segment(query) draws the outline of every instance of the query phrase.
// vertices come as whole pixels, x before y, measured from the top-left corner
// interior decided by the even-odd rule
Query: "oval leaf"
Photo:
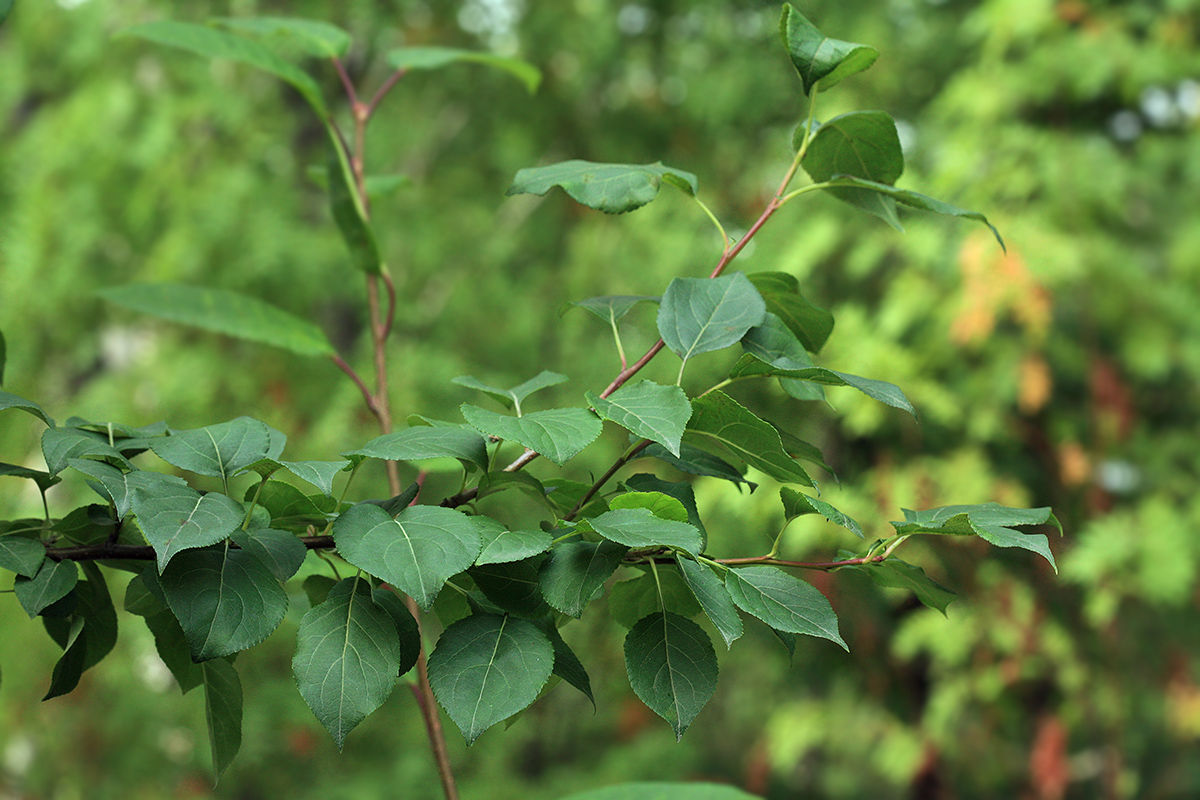
[[[13,590],[22,607],[31,619],[35,618],[41,611],[69,594],[78,582],[78,570],[74,562],[65,560],[57,562],[46,558],[33,578],[17,575],[13,585]]]
[[[741,618],[724,583],[709,567],[687,558],[679,558],[677,561],[682,577],[695,596],[704,612],[713,623],[728,647],[742,635],[744,629]]]
[[[802,467],[785,451],[778,432],[770,424],[756,416],[722,392],[714,391],[693,400],[693,416],[688,425],[689,431],[708,440],[723,446],[747,463],[782,482],[813,486],[812,481]]]
[[[585,396],[600,417],[614,422],[639,437],[651,440],[664,446],[675,456],[679,457],[681,440],[686,424],[692,413],[692,408],[685,392],[679,386],[662,386],[649,381],[641,381],[635,384],[624,386],[606,399],[589,391]]]
[[[779,26],[781,39],[802,81],[805,94],[810,95],[815,87],[817,92],[827,90],[844,78],[865,70],[871,66],[878,57],[878,51],[869,46],[828,38],[790,4],[784,4]]]
[[[695,355],[725,348],[737,343],[749,329],[762,323],[766,313],[766,305],[756,288],[742,272],[711,279],[699,278],[677,278],[672,280],[664,294],[657,319],[657,326],[666,346],[686,361]]]
[[[553,548],[539,570],[539,582],[543,596],[550,605],[559,611],[579,619],[584,609],[599,593],[620,564],[629,547],[606,541],[601,543],[581,542],[566,543]]]
[[[142,489],[134,490],[131,507],[147,540],[155,551],[160,573],[168,564],[174,555],[184,550],[215,544],[230,536],[242,523],[245,513],[241,506],[229,497],[219,493],[200,494],[188,486],[163,482],[156,486],[152,493]]]
[[[359,449],[343,454],[350,457],[356,455],[398,461],[412,461],[442,457],[455,458],[475,465],[485,470],[488,462],[485,439],[476,432],[460,428],[437,428],[425,426],[417,426],[375,438]]]
[[[703,547],[703,541],[699,530],[689,523],[669,520],[656,516],[649,508],[624,508],[610,511],[585,521],[604,538],[632,547],[648,547],[665,546],[674,547],[697,555]]]
[[[519,59],[498,56],[491,54],[445,47],[407,47],[390,50],[387,55],[387,62],[393,69],[404,70],[426,70],[439,68],[455,62],[471,62],[481,64],[510,73],[523,83],[530,93],[536,92],[541,80],[541,72],[528,63]]]
[[[828,181],[835,176],[851,176],[886,185],[894,184],[903,172],[904,160],[894,120],[887,113],[880,111],[860,111],[841,115],[823,124],[812,137],[807,151],[801,163],[813,180],[819,183]],[[903,230],[896,213],[895,205],[891,197],[868,189],[848,188],[845,183],[829,187],[828,191],[836,197],[883,219],[896,230]]]
[[[698,191],[698,182],[694,174],[664,166],[659,162],[643,165],[597,163],[581,160],[572,160],[552,165],[519,170],[507,192],[507,196],[526,193],[544,195],[555,186],[560,186],[576,201],[591,208],[612,214],[627,212],[638,208],[655,199],[664,180],[692,196]]]
[[[714,692],[718,675],[716,656],[709,637],[696,623],[684,617],[669,612],[652,614],[638,622],[630,631],[625,640],[626,664],[631,686],[640,699],[652,710],[670,723],[679,739]]]
[[[837,618],[828,600],[813,586],[774,567],[756,566],[728,570],[725,583],[731,597],[738,607],[761,620],[774,629],[789,633],[804,634],[828,639],[849,650],[838,631]]]
[[[571,408],[532,412],[520,417],[507,416],[464,403],[460,410],[470,425],[485,434],[520,444],[561,466],[593,442],[602,432],[602,421],[585,409]]]

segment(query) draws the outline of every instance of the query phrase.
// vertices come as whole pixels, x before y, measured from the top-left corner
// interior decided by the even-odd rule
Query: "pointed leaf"
[[[414,598],[425,611],[429,609],[445,581],[474,563],[482,544],[478,530],[463,513],[446,508],[414,505],[393,518],[377,506],[364,503],[352,507],[335,521],[332,532],[339,554],[352,564],[380,578]]]
[[[878,51],[868,46],[829,38],[825,36],[797,10],[789,4],[784,4],[779,28],[782,41],[803,83],[805,95],[811,94],[815,87],[818,92],[831,88],[844,78],[865,70],[871,66],[878,57]]]
[[[373,601],[371,588],[366,580],[348,577],[335,585],[324,602],[307,612],[300,621],[293,670],[299,690],[316,717],[330,733],[340,750],[346,735],[388,698],[394,688],[401,660],[399,634],[393,617]]]
[[[230,421],[190,430],[171,430],[170,435],[152,440],[150,445],[155,454],[172,465],[189,471],[226,480],[242,468],[263,458],[276,458],[282,450],[281,436],[264,423],[249,417],[243,416]]]
[[[33,469],[13,464],[0,463],[0,476],[6,476],[22,478],[33,480],[40,490],[44,491],[61,481],[61,478],[46,471]]]
[[[56,422],[37,404],[13,394],[4,391],[0,391],[0,410],[11,408],[16,408],[27,412],[37,417],[49,426],[54,427]]]
[[[730,372],[730,378],[739,378],[756,375],[798,379],[831,386],[849,386],[884,404],[906,411],[916,417],[915,409],[899,387],[885,381],[870,379],[820,367],[814,367],[803,369],[790,369],[769,365],[756,354],[748,352],[741,358]]]
[[[643,165],[596,163],[582,160],[570,160],[556,164],[519,170],[507,192],[507,196],[526,193],[544,195],[554,186],[560,186],[576,201],[590,208],[612,214],[627,212],[638,208],[655,199],[664,180],[692,197],[698,190],[698,182],[694,174],[664,166],[659,162]]]
[[[245,531],[236,531],[231,538],[240,548],[260,560],[278,581],[285,582],[298,572],[307,555],[308,549],[295,535],[289,532],[267,528],[256,528]]]
[[[564,464],[593,442],[602,432],[602,423],[596,416],[584,409],[571,408],[532,412],[520,417],[507,416],[464,403],[460,408],[464,418],[475,428],[485,434],[520,444],[547,458],[560,466]]]
[[[551,642],[554,654],[554,664],[552,672],[585,695],[592,703],[595,710],[595,700],[591,690],[590,677],[574,652],[567,644],[551,618],[547,618],[535,623],[547,636]]]
[[[527,618],[539,619],[551,613],[551,608],[542,597],[539,584],[539,568],[541,559],[536,557],[520,561],[470,567],[468,574],[485,597],[499,609],[507,613]]]
[[[768,566],[755,566],[727,570],[725,584],[733,600],[739,608],[756,617],[777,630],[829,639],[848,650],[847,646],[838,631],[837,618],[828,600],[815,587],[776,568]]]
[[[758,291],[743,273],[733,274],[712,279],[678,278],[672,280],[663,296],[657,320],[657,326],[666,346],[686,361],[694,355],[717,350],[736,344],[749,329],[762,323],[766,312],[766,305]]]
[[[481,535],[483,546],[475,561],[476,565],[503,563],[518,561],[546,552],[551,547],[552,539],[550,534],[539,529],[514,531],[505,529],[501,525],[499,529]]]
[[[289,49],[294,49],[307,56],[318,58],[340,58],[345,56],[351,44],[350,33],[329,23],[307,19],[263,16],[251,18],[221,18],[213,21],[223,26],[237,31],[266,37],[268,45],[275,43]]]
[[[759,418],[722,392],[713,391],[692,401],[693,415],[688,425],[689,431],[706,440],[722,445],[748,464],[785,483],[797,483],[808,486],[814,485],[807,474],[784,450],[779,435],[770,424]]]
[[[652,572],[645,572],[637,578],[620,581],[614,584],[607,600],[609,613],[613,620],[624,627],[631,628],[648,615],[662,611],[667,611],[683,617],[691,617],[702,612],[702,608],[677,569],[665,565],[657,568],[657,576]]]
[[[418,426],[378,437],[372,440],[359,449],[343,454],[349,456],[359,455],[375,458],[399,461],[414,461],[432,458],[455,458],[475,465],[482,469],[487,469],[488,459],[485,440],[476,432],[460,428],[439,428]]]
[[[662,519],[646,508],[624,508],[610,511],[585,521],[604,538],[632,547],[648,547],[665,546],[678,548],[694,555],[699,553],[703,545],[699,531],[688,523]]]
[[[500,389],[486,384],[471,376],[461,376],[453,379],[452,383],[482,391],[498,401],[507,408],[516,410],[518,417],[521,413],[521,402],[536,391],[566,382],[568,377],[558,373],[544,370],[533,378],[522,383],[511,389]]]
[[[530,93],[536,92],[541,80],[541,72],[528,63],[519,59],[504,57],[487,53],[443,47],[406,47],[390,50],[387,55],[387,63],[395,70],[426,70],[435,69],[457,62],[477,63],[509,73],[518,79]]]
[[[905,522],[892,522],[898,533],[910,535],[920,533],[959,535],[976,535],[995,546],[1022,548],[1039,554],[1046,558],[1057,573],[1057,567],[1046,536],[1042,534],[1026,534],[1013,530],[1014,526],[1052,524],[1062,533],[1062,527],[1049,507],[1029,509],[1008,508],[995,503],[976,505],[954,505],[919,511],[903,510]]]
[[[372,589],[372,598],[377,606],[387,612],[395,624],[400,644],[400,657],[398,669],[398,675],[402,676],[414,667],[420,655],[421,642],[418,624],[402,599],[393,591],[380,587]]]
[[[297,462],[289,461],[277,462],[283,467],[296,476],[318,488],[324,495],[331,496],[333,492],[332,483],[337,474],[345,471],[351,464],[347,461],[301,461]]]
[[[37,574],[41,566],[46,559],[45,547],[40,540],[19,535],[7,534],[0,537],[0,567],[30,579]]]
[[[78,570],[74,562],[66,560],[57,562],[47,558],[32,578],[18,575],[14,581],[13,590],[19,602],[31,619],[35,618],[44,609],[68,595],[78,583]]]
[[[629,548],[607,541],[601,543],[581,542],[564,543],[553,548],[539,570],[539,582],[543,596],[550,605],[559,611],[579,619],[583,610],[601,591],[605,583],[618,567]]]
[[[51,693],[46,698],[71,691],[77,683],[80,674],[101,661],[115,646],[118,633],[117,617],[106,583],[98,567],[93,562],[80,565],[87,579],[79,581],[70,596],[76,599],[75,607],[68,618],[56,618],[42,614],[43,624],[51,638],[66,650],[60,662],[63,667],[61,681],[57,665],[52,680]],[[78,632],[75,624],[79,622],[83,623]]]
[[[192,661],[191,651],[181,626],[169,609],[163,608],[160,612],[146,617],[145,621],[154,638],[156,650],[160,658],[173,675],[183,694],[203,684],[204,680],[203,666]]]
[[[488,727],[522,710],[534,701],[551,674],[555,659],[553,647],[545,633],[529,621],[505,616],[474,615],[454,623],[443,632],[429,659],[429,679],[438,700],[461,731],[469,746]]]
[[[64,651],[53,668],[50,685],[43,701],[67,694],[77,686],[83,671],[83,663],[86,652],[86,639],[82,636],[85,625],[85,617],[72,615],[63,642]]]
[[[242,737],[242,714],[243,696],[240,680],[234,666],[223,658],[204,663],[200,668],[205,689],[205,714],[210,741],[215,779],[219,779],[239,751]]]
[[[927,575],[922,568],[894,558],[889,558],[884,561],[858,565],[849,568],[865,572],[870,579],[878,585],[890,588],[906,589],[913,592],[921,603],[944,614],[949,604],[957,599],[957,594],[936,582]]]
[[[649,381],[641,381],[635,384],[623,386],[608,398],[603,398],[590,391],[586,393],[587,401],[601,418],[612,421],[639,437],[649,439],[666,447],[675,456],[679,457],[681,438],[693,410],[685,392],[679,386],[662,386]]]
[[[758,485],[745,479],[741,471],[720,458],[685,441],[681,447],[678,459],[661,445],[649,445],[643,452],[643,456],[656,458],[669,464],[682,472],[693,475],[720,478],[741,485],[748,485],[752,492]]]
[[[785,512],[785,519],[789,521],[799,516],[815,513],[863,538],[863,532],[861,526],[854,520],[829,504],[788,487],[781,487],[781,497]]]
[[[598,296],[570,303],[568,307],[574,306],[583,308],[605,321],[614,324],[621,319],[636,305],[643,302],[650,302],[659,303],[661,298],[656,296]]]
[[[767,306],[768,316],[763,325],[770,323],[772,315],[787,327],[804,348],[815,353],[820,351],[832,332],[834,325],[834,318],[830,312],[811,303],[800,292],[798,279],[788,273],[776,272],[751,273],[748,277],[762,296]],[[797,358],[807,358],[807,354],[788,353]]]
[[[160,572],[165,568],[175,554],[187,549],[204,547],[224,540],[241,526],[245,513],[240,505],[225,495],[217,493],[202,495],[185,485],[164,484],[155,488],[153,493],[140,489],[134,491],[131,507],[147,540],[155,551]]]
[[[709,567],[687,558],[678,558],[677,561],[683,580],[695,596],[704,612],[713,623],[728,647],[743,634],[743,623],[735,605],[724,583]]]
[[[68,466],[68,461],[73,458],[97,457],[109,463],[132,469],[132,465],[120,452],[96,435],[76,428],[49,428],[43,432],[41,443],[43,455],[50,473],[56,475]]]
[[[70,459],[68,463],[73,469],[95,479],[99,484],[90,484],[97,492],[111,501],[118,518],[123,519],[130,511],[134,490],[140,487],[152,493],[156,487],[169,485],[186,486],[186,482],[175,476],[137,470],[126,473],[106,463],[87,459]]]
[[[671,724],[679,739],[715,691],[718,673],[717,661],[710,639],[696,623],[686,618],[668,612],[652,614],[638,622],[630,631],[625,640],[626,664],[631,686],[640,699],[652,710]]]
[[[890,115],[881,111],[860,111],[847,113],[828,121],[817,130],[801,163],[810,176],[818,183],[825,182],[836,176],[849,176],[891,186],[903,172],[904,160],[894,121]],[[902,231],[892,198],[866,188],[855,188],[842,185],[827,189],[836,197],[884,219],[894,228]]]
[[[370,275],[381,275],[383,268],[376,237],[357,187],[350,163],[342,145],[331,131],[326,150],[326,173],[329,178],[328,187],[331,214],[348,249],[355,267]]]

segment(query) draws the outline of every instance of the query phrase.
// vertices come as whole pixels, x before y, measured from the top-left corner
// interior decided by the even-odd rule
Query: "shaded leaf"
[[[210,742],[215,777],[218,781],[225,770],[234,759],[239,751],[242,737],[242,712],[243,698],[240,680],[232,664],[224,659],[215,659],[200,666],[205,692],[205,715]]]
[[[731,379],[756,375],[792,378],[833,386],[849,386],[884,404],[907,411],[915,417],[916,411],[901,389],[893,384],[883,381],[865,378],[820,367],[815,367],[804,369],[789,369],[773,366],[763,362],[757,354],[745,353],[730,371]]]
[[[785,519],[789,521],[797,517],[812,513],[822,516],[829,521],[845,528],[863,539],[863,532],[860,524],[839,510],[825,502],[802,493],[788,487],[782,487],[780,492],[785,514]]]
[[[308,549],[296,536],[289,532],[267,528],[257,528],[244,531],[235,531],[231,538],[241,549],[255,557],[264,564],[277,581],[286,582],[298,572],[307,555]]]
[[[923,604],[944,614],[948,605],[958,598],[956,593],[936,582],[927,575],[922,568],[894,558],[889,558],[883,561],[851,566],[846,568],[864,572],[875,583],[881,586],[912,591]]]
[[[98,566],[93,563],[79,564],[87,579],[79,581],[70,596],[76,599],[75,609],[65,618],[51,617],[47,611],[42,616],[43,624],[51,638],[65,650],[53,672],[50,689],[45,700],[74,690],[82,673],[101,661],[115,646],[118,634],[116,613],[105,581]]]
[[[526,193],[544,195],[555,186],[559,186],[578,202],[590,208],[612,214],[627,212],[638,208],[655,199],[663,182],[671,184],[692,197],[698,190],[698,182],[694,174],[664,166],[659,162],[643,165],[597,163],[581,160],[570,160],[551,165],[519,170],[507,192],[507,196]]]
[[[453,458],[476,465],[482,470],[487,469],[488,459],[485,440],[476,432],[461,428],[441,428],[418,426],[377,437],[359,449],[343,454],[349,456],[359,455],[375,458],[399,461],[414,461],[432,458]]]
[[[657,568],[657,580],[654,572],[645,572],[638,577],[613,584],[607,603],[609,612],[614,621],[626,628],[632,628],[645,617],[656,612],[667,611],[683,617],[691,617],[702,612],[702,608],[686,583],[677,570],[665,565]]]
[[[52,669],[51,681],[43,701],[67,694],[77,686],[83,671],[83,663],[86,652],[86,640],[82,635],[86,620],[82,616],[72,615],[62,643],[64,651]]]
[[[805,94],[810,95],[815,87],[818,92],[831,88],[844,78],[865,70],[871,66],[878,56],[878,51],[869,46],[828,38],[790,4],[784,4],[779,27],[781,39],[802,81]]]
[[[539,582],[543,596],[550,605],[559,611],[579,619],[583,610],[601,591],[605,583],[618,567],[629,548],[607,541],[601,543],[575,542],[561,544],[553,548],[539,570]]]
[[[704,783],[688,781],[684,782],[646,782],[624,783],[570,795],[562,800],[760,800],[757,796],[749,794],[729,785]]]
[[[631,686],[640,699],[652,710],[670,723],[679,739],[715,691],[718,673],[716,657],[709,637],[696,623],[684,617],[667,612],[653,614],[639,621],[630,631],[625,640],[626,664]]]
[[[37,417],[49,426],[54,427],[56,422],[37,404],[13,394],[0,390],[0,410],[11,408],[16,408],[27,412]]]
[[[203,666],[195,663],[191,657],[191,651],[181,626],[170,610],[164,607],[160,612],[145,617],[145,621],[154,638],[156,650],[160,658],[170,671],[184,694],[204,683]],[[131,582],[131,587],[139,582]]]
[[[382,274],[383,267],[376,238],[361,197],[357,188],[351,166],[342,145],[332,133],[327,141],[326,168],[331,214],[348,249],[355,267],[370,275]]]
[[[694,355],[717,350],[736,344],[749,329],[762,323],[767,307],[758,291],[743,273],[735,273],[713,279],[697,278],[674,278],[663,295],[657,319],[657,326],[665,344],[685,362]]]
[[[12,534],[0,536],[0,567],[25,577],[31,578],[36,575],[46,558],[45,553],[45,547],[39,539]]]
[[[40,490],[44,491],[62,480],[61,478],[46,471],[33,469],[13,464],[0,463],[0,476],[5,476],[23,478],[33,480]]]
[[[712,622],[728,647],[742,635],[744,629],[741,618],[724,582],[716,575],[712,569],[696,561],[685,558],[677,558],[681,576],[700,604],[701,608]]]
[[[558,676],[585,695],[592,703],[594,711],[596,706],[590,683],[590,678],[574,651],[566,644],[552,618],[546,618],[535,622],[551,642],[554,654],[554,664],[552,673]]]
[[[176,554],[187,549],[204,547],[224,540],[240,527],[245,515],[241,506],[226,495],[215,493],[203,495],[185,485],[165,483],[155,487],[153,493],[139,488],[134,490],[131,507],[148,542],[154,548],[160,573]]]
[[[499,529],[481,535],[483,545],[475,563],[481,565],[519,561],[547,551],[551,547],[552,539],[550,534],[539,529],[529,530],[506,530],[501,525]]]
[[[124,456],[113,447],[93,434],[78,429],[57,427],[45,429],[41,439],[42,452],[49,472],[54,476],[67,467],[69,460],[74,458],[97,457],[107,462],[132,469],[132,466]]]
[[[606,539],[635,548],[663,546],[677,548],[693,554],[698,554],[702,548],[703,542],[699,531],[691,524],[661,518],[648,508],[619,508],[585,521],[590,527]]]
[[[474,566],[468,570],[468,574],[485,597],[499,609],[505,612],[527,618],[540,618],[550,613],[551,608],[542,597],[539,584],[539,568],[541,559],[535,558],[520,561]]]
[[[570,408],[533,412],[520,417],[507,416],[464,403],[460,408],[464,418],[475,428],[485,434],[520,444],[561,466],[593,442],[602,432],[602,421],[585,409]]]
[[[677,458],[663,447],[659,445],[649,445],[643,452],[643,456],[660,459],[681,471],[692,475],[721,478],[739,485],[748,485],[752,492],[758,485],[745,479],[742,472],[720,458],[685,441],[680,448],[680,456]]]
[[[703,522],[700,518],[692,485],[686,481],[672,482],[663,480],[654,475],[647,473],[639,473],[629,477],[624,483],[630,489],[636,492],[658,492],[674,498],[680,502],[686,511],[686,520],[700,531],[703,541],[706,541],[707,535]]]
[[[804,350],[818,353],[831,335],[834,325],[834,318],[830,312],[808,301],[800,292],[798,279],[788,273],[776,272],[758,272],[747,276],[763,297],[768,313],[762,325],[770,325],[772,315],[789,330],[802,346],[800,353],[790,349],[786,354],[799,360],[795,367],[812,366]],[[747,337],[755,332],[757,327],[750,330]]]
[[[679,386],[662,386],[649,381],[641,381],[635,384],[623,386],[608,398],[603,398],[590,391],[586,393],[586,399],[600,417],[614,422],[639,437],[651,440],[664,446],[675,456],[679,457],[681,440],[686,424],[692,413],[691,405],[685,392]]]
[[[22,607],[31,619],[35,618],[42,610],[68,595],[76,586],[78,579],[78,570],[74,562],[68,560],[60,561],[46,559],[33,577],[17,576],[13,585],[13,590]]]
[[[693,415],[688,424],[689,431],[705,440],[721,445],[745,462],[782,482],[813,486],[812,481],[804,470],[784,449],[778,433],[770,424],[756,416],[721,391],[713,391],[692,401]]]
[[[473,51],[443,47],[405,47],[391,50],[387,53],[387,62],[393,69],[414,70],[426,70],[435,69],[457,62],[477,63],[509,73],[518,79],[530,93],[536,92],[541,80],[541,74],[539,70],[523,60]]]
[[[420,654],[421,642],[418,623],[401,598],[394,592],[382,587],[372,589],[372,598],[376,605],[389,614],[396,626],[400,644],[400,654],[398,674],[402,676],[415,666]]]
[[[725,578],[725,586],[737,606],[777,630],[828,639],[849,650],[838,631],[837,618],[828,600],[813,586],[772,566],[753,566],[727,570]]]
[[[995,503],[976,505],[954,505],[919,511],[903,510],[905,522],[891,522],[899,534],[911,535],[920,533],[977,536],[996,546],[1022,548],[1042,555],[1057,572],[1057,567],[1046,536],[1042,534],[1025,534],[1012,529],[1016,526],[1052,524],[1062,533],[1061,525],[1049,507],[1022,509],[1005,507]]]

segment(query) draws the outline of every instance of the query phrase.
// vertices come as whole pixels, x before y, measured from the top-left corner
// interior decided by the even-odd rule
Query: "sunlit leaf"
[[[780,492],[785,512],[785,519],[790,520],[806,514],[815,513],[863,538],[863,532],[859,523],[842,512],[825,502],[795,490],[789,487],[782,487]]]
[[[586,409],[570,408],[533,412],[517,417],[503,415],[464,403],[460,408],[464,418],[475,428],[485,434],[521,444],[561,466],[593,442],[602,432],[602,421]]]
[[[514,409],[519,416],[521,412],[521,402],[536,391],[566,382],[568,377],[559,373],[543,370],[533,378],[522,383],[510,389],[502,389],[491,386],[471,376],[458,376],[451,381],[458,385],[479,390],[496,400],[509,409]]]
[[[664,519],[658,516],[648,508],[622,508],[610,511],[597,517],[586,520],[587,524],[604,538],[632,547],[644,547],[667,546],[677,548],[693,554],[699,554],[703,544],[699,531],[689,523]]]
[[[705,440],[721,445],[751,466],[761,470],[781,482],[812,486],[812,481],[807,474],[784,449],[778,433],[770,424],[756,416],[721,391],[713,391],[692,401],[693,415],[688,424],[689,432]]]
[[[244,416],[230,421],[190,430],[171,430],[170,435],[151,440],[150,445],[155,454],[172,465],[198,474],[227,479],[244,467],[263,458],[277,458],[283,448],[283,437],[264,423],[249,417]]]
[[[1057,572],[1057,567],[1046,536],[1042,534],[1025,534],[1012,529],[1017,526],[1052,524],[1062,533],[1061,525],[1049,507],[1028,509],[1010,508],[994,503],[976,505],[954,505],[919,511],[904,509],[905,522],[891,522],[899,534],[916,534],[920,533],[977,536],[996,546],[1021,548],[1043,555]]]
[[[360,455],[376,458],[400,461],[415,461],[432,458],[455,458],[475,465],[482,469],[487,469],[488,459],[485,440],[476,432],[460,428],[441,428],[417,426],[377,437],[358,449],[344,454],[348,456]]]
[[[835,176],[850,176],[885,185],[893,185],[903,172],[904,160],[894,120],[887,113],[879,111],[857,111],[841,115],[826,122],[817,130],[801,163],[813,180],[819,183],[828,181]],[[892,197],[866,188],[850,188],[851,184],[844,183],[827,189],[834,196],[881,218],[897,230],[902,230]]]
[[[805,94],[811,94],[814,88],[819,92],[831,88],[844,78],[865,70],[871,66],[878,57],[878,51],[869,46],[828,38],[790,4],[784,4],[779,27],[781,39],[803,83]]]

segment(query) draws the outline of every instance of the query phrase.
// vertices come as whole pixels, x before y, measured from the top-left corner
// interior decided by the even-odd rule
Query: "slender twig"
[[[843,567],[882,562],[887,559],[886,553],[875,556],[823,562],[811,562],[783,560],[768,556],[722,559],[714,559],[718,563],[726,566],[747,565],[767,565],[826,571]]]
[[[635,458],[648,446],[652,443],[650,439],[642,439],[614,462],[606,472],[598,479],[594,483],[585,494],[563,518],[566,521],[571,521],[581,509],[585,507],[600,490],[616,473],[622,467]]]
[[[378,406],[372,393],[365,383],[353,368],[339,355],[334,354],[330,357],[338,367],[349,376],[359,389],[363,396],[366,405],[373,415],[379,418],[380,414]]]
[[[379,104],[400,79],[407,74],[407,68],[402,68],[395,71],[380,87],[366,106],[366,112],[368,116],[373,115]]]
[[[353,83],[345,69],[343,62],[337,57],[330,58],[334,64],[347,96],[352,106],[358,103],[357,94]]]

